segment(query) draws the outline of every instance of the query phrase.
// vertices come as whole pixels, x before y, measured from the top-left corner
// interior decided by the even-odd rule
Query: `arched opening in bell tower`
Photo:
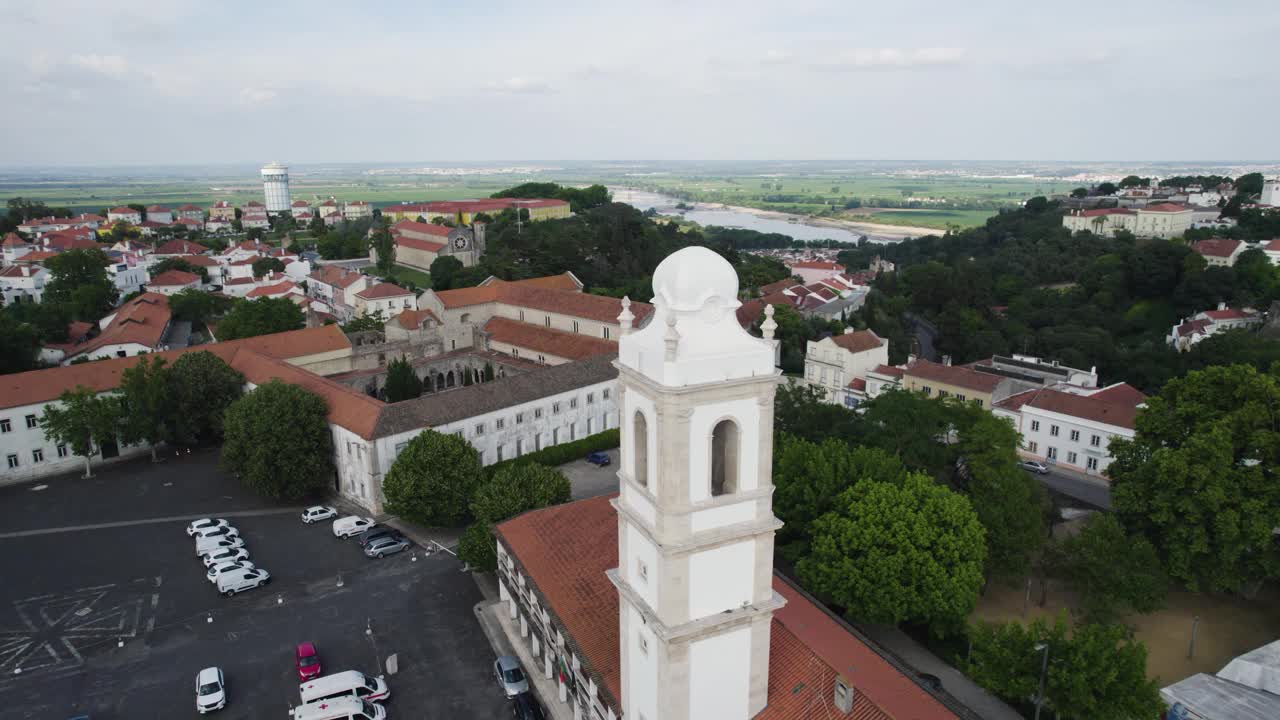
[[[633,445],[632,452],[634,468],[634,479],[643,487],[648,488],[648,465],[647,461],[648,437],[647,422],[643,413],[637,410],[634,416],[632,434]]]
[[[736,492],[738,488],[739,462],[739,428],[733,420],[725,419],[716,424],[712,432],[711,445],[711,496],[718,496]]]

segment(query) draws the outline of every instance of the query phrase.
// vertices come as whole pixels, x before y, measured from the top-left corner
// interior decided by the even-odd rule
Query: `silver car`
[[[1039,474],[1048,474],[1049,470],[1048,466],[1041,462],[1035,461],[1024,461],[1020,462],[1022,469]]]
[[[403,537],[383,536],[369,542],[364,548],[364,553],[369,557],[381,558],[387,555],[400,552],[406,549],[410,546],[407,540]]]
[[[497,659],[493,665],[495,678],[507,697],[511,698],[529,691],[528,681],[520,666],[519,661],[513,656],[502,656]]]

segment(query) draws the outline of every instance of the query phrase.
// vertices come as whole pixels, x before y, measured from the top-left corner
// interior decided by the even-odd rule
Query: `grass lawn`
[[[418,289],[426,289],[431,287],[431,281],[429,273],[399,265],[396,265],[389,279],[398,284],[413,283]],[[362,271],[370,275],[381,276],[375,264],[362,267]]]
[[[982,226],[988,218],[996,214],[995,210],[932,210],[928,209],[918,210],[909,209],[907,210],[881,210],[869,212],[853,211],[857,217],[871,222],[895,225],[929,227],[944,229],[954,225],[963,228]]]

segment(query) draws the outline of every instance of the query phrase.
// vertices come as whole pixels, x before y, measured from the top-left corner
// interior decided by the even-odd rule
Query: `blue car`
[[[611,464],[611,460],[609,454],[603,451],[590,452],[586,457],[587,462],[603,467]]]

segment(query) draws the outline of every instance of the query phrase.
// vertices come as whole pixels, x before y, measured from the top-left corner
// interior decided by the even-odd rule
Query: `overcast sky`
[[[0,0],[0,165],[133,163],[437,161],[641,159],[1280,160],[1279,5],[1268,2],[1040,3],[816,1],[614,2],[603,0],[354,3],[204,0]]]

